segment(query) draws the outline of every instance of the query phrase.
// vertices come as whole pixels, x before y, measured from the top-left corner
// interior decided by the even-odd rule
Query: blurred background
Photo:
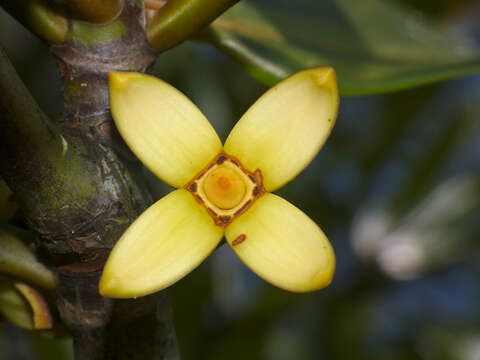
[[[339,116],[333,133],[320,153],[306,170],[279,193],[310,216],[321,226],[336,250],[337,268],[333,283],[325,290],[305,295],[291,294],[271,286],[249,271],[235,256],[228,246],[221,247],[196,270],[169,289],[177,335],[183,359],[338,360],[480,360],[480,216],[480,76],[471,76],[382,95],[342,97]],[[193,100],[213,124],[223,141],[238,119],[267,87],[256,80],[235,62],[209,45],[188,42],[160,56],[153,73],[175,86]],[[60,83],[53,58],[44,45],[0,9],[0,40],[23,79],[45,111],[52,117],[58,116],[60,109]],[[395,2],[421,19],[433,22],[471,44],[480,41],[480,5],[475,1],[441,0],[405,0]],[[0,359],[70,359],[72,355],[69,339],[57,340],[38,333],[31,333],[0,322]],[[171,190],[145,171],[156,199]],[[315,34],[342,43],[341,33]],[[301,9],[301,0],[294,5]]]

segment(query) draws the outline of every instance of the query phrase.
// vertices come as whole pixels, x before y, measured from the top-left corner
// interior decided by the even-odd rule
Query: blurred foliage
[[[268,85],[272,85],[281,79],[299,70],[320,65],[331,65],[337,69],[342,95],[370,94],[407,88],[480,71],[480,50],[469,36],[461,36],[449,27],[442,28],[434,21],[392,0],[370,0],[366,1],[344,0],[304,0],[300,3],[286,0],[244,0],[214,22],[210,31],[203,34],[205,39],[240,62],[252,76]]]
[[[14,324],[25,329],[34,329],[34,323],[32,309],[28,301],[19,290],[15,287],[15,283],[8,278],[0,275],[0,314]]]
[[[480,355],[480,279],[478,234],[480,205],[480,77],[471,77],[386,95],[342,99],[340,114],[331,137],[317,158],[297,179],[282,190],[282,195],[305,211],[322,227],[334,245],[337,256],[337,270],[334,282],[326,290],[306,295],[291,294],[272,287],[256,277],[224,245],[195,271],[170,289],[178,338],[184,360],[203,360],[244,359],[287,360],[478,360]],[[203,110],[223,139],[246,109],[267,88],[248,76],[238,64],[210,48],[197,44],[185,44],[160,56],[154,73],[183,91]],[[47,112],[53,116],[58,113],[59,88],[52,56],[9,18],[0,13],[0,42],[6,45],[27,84]],[[412,7],[429,12],[450,34],[461,33],[463,38],[479,39],[478,6],[474,1],[422,1],[404,0],[404,8],[410,15]],[[0,359],[47,359],[36,355],[51,352],[50,358],[62,359],[59,354],[68,354],[68,343],[48,339],[54,350],[42,343],[42,351],[30,334],[3,324],[0,328]],[[353,51],[361,48],[361,44],[343,44],[335,32],[328,32],[327,40]],[[149,177],[152,189],[158,198],[170,188]],[[299,2],[289,2],[289,8],[294,15],[301,7]],[[445,51],[442,45],[437,49],[427,46],[428,51]],[[439,44],[448,44],[449,39],[440,39]],[[326,41],[318,34],[317,41]]]
[[[61,339],[55,338],[48,334],[24,330],[4,322],[0,324],[0,359],[5,360],[69,360],[73,359],[73,348],[71,339]]]
[[[9,225],[0,223],[0,272],[37,286],[49,289],[55,289],[55,277],[52,271],[36,258],[35,254],[29,246],[34,241],[35,235],[23,229]]]

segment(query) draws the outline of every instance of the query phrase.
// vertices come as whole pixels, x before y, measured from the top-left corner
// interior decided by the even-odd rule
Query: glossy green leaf
[[[300,1],[276,0],[245,0],[232,8],[213,23],[211,27],[201,35],[203,40],[208,41],[241,63],[251,75],[267,85],[271,85],[298,70],[323,65],[333,66],[338,73],[342,95],[355,95],[379,93],[402,89],[473,73],[480,71],[480,51],[472,43],[449,30],[441,28],[418,13],[391,0],[370,0],[366,1],[344,0],[304,0]]]

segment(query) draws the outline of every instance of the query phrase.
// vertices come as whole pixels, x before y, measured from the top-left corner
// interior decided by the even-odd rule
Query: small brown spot
[[[243,206],[234,213],[234,215],[238,215],[244,212],[246,209],[250,204],[252,200],[247,200],[249,201],[245,202]]]
[[[219,219],[222,223],[226,223],[230,221],[231,217],[229,216],[223,216],[219,217]]]
[[[216,163],[220,165],[221,164],[227,160],[226,156],[222,155],[220,156],[219,156],[216,162]]]
[[[255,177],[252,175],[248,175],[251,180],[251,181],[255,183]]]
[[[232,246],[235,246],[245,241],[246,239],[246,235],[244,234],[239,235],[232,243]]]
[[[328,118],[328,122],[331,122],[333,120],[330,118]]]
[[[253,196],[255,196],[255,197],[259,195],[260,191],[261,190],[257,187],[256,186],[253,190]]]
[[[197,190],[197,183],[195,182],[193,183],[189,186],[189,190],[192,192],[196,192]]]

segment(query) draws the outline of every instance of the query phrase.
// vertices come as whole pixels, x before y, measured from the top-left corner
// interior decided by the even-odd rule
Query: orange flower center
[[[244,168],[238,159],[222,151],[196,176],[183,187],[189,191],[197,202],[204,206],[208,213],[213,219],[216,225],[222,227],[226,227],[236,218],[242,214],[261,196],[265,193],[261,171],[257,169],[253,173]]]
[[[203,189],[208,199],[212,203],[221,209],[231,209],[238,205],[244,198],[246,186],[243,180],[237,172],[233,168],[221,165],[208,174],[203,184]]]

